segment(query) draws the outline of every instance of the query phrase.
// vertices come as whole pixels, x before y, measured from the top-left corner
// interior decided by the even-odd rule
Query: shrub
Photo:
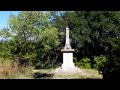
[[[78,62],[76,62],[76,64],[78,67],[82,67],[88,69],[92,68],[91,67],[91,63],[89,58],[85,57],[83,59]]]
[[[95,61],[94,66],[94,68],[98,69],[100,72],[104,66],[104,64],[106,61],[107,60],[105,56],[103,55],[98,56],[94,57],[94,63]]]

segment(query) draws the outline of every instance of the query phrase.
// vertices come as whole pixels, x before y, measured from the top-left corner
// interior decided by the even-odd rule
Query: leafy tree
[[[6,32],[10,32],[11,36],[10,42],[9,40],[8,43],[13,45],[12,46],[12,47],[8,49],[10,50],[9,54],[13,54],[13,58],[21,65],[26,65],[30,64],[35,66],[37,68],[43,68],[40,66],[45,66],[46,64],[45,62],[47,62],[47,64],[50,64],[50,62],[54,61],[55,55],[53,55],[53,57],[50,56],[52,56],[51,54],[52,49],[54,49],[57,45],[58,47],[59,42],[57,38],[58,38],[58,34],[56,28],[52,27],[49,21],[50,15],[50,13],[49,12],[31,11],[22,11],[24,12],[20,12],[17,16],[13,15],[10,16],[9,21],[9,30]],[[6,34],[1,34],[4,36],[6,36]],[[54,53],[56,52],[52,53],[52,54],[56,54]],[[3,33],[3,30],[2,31]]]
[[[119,25],[120,17],[120,12],[110,11],[89,11],[91,12],[85,11],[75,11],[77,12],[68,13],[68,14],[70,21],[69,25],[71,29],[72,38],[74,38],[76,42],[75,47],[76,45],[77,53],[76,51],[77,58],[85,57],[86,56],[90,58],[91,59],[92,67],[94,66],[94,61],[93,57],[96,56],[98,56],[102,54],[107,56],[107,60],[108,59],[103,70],[104,73],[103,76],[107,74],[107,72],[111,71],[113,68],[115,73],[117,71],[118,73],[119,69],[118,71],[114,69],[117,66],[118,67],[119,56],[117,55],[116,55],[119,51],[119,39],[120,29]],[[112,62],[110,62],[114,60],[118,63],[112,63]],[[110,66],[111,68],[108,67]],[[79,58],[78,60],[80,60]],[[114,67],[111,67],[112,66]],[[110,73],[109,74],[110,76]],[[112,74],[111,75],[112,77]]]

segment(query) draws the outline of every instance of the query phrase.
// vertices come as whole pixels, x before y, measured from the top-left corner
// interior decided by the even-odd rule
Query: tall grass
[[[33,78],[32,71],[33,68],[31,67],[26,67],[18,66],[17,63],[12,60],[8,60],[1,58],[0,59],[0,79],[32,79]]]

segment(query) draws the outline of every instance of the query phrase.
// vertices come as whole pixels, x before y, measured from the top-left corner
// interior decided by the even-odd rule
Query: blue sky
[[[11,13],[12,14],[16,15],[21,11],[0,11],[0,29],[1,29],[5,27],[7,27],[8,21],[8,19]]]

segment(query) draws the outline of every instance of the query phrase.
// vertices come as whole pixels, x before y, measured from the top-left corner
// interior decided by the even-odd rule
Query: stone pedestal
[[[62,69],[65,69],[63,70],[68,69],[73,69],[75,66],[73,62],[73,53],[63,53],[63,60]]]
[[[63,63],[61,68],[63,69],[61,70],[68,70],[76,68],[75,67],[73,60],[73,53],[74,49],[64,49],[60,50],[63,52]]]

